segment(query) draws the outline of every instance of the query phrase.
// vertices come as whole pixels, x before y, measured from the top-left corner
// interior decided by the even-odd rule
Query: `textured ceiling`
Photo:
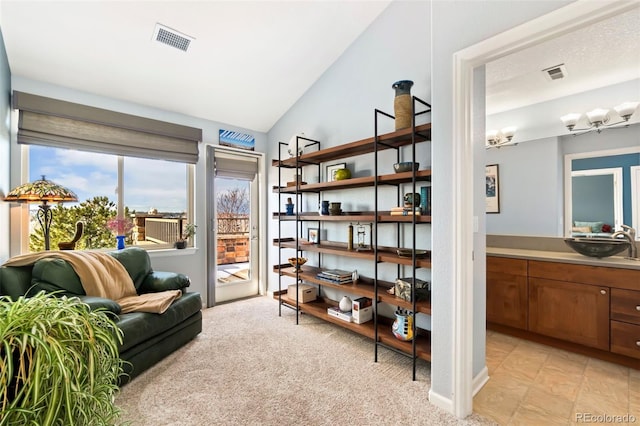
[[[621,82],[640,78],[640,6],[630,11],[502,58],[486,65],[486,76],[487,114],[489,115],[582,92],[616,84]],[[567,71],[567,78],[552,81],[545,77],[541,70],[564,63]],[[629,100],[640,101],[640,93],[629,93]]]
[[[12,75],[45,82],[122,100],[259,131],[268,131],[275,123],[370,24],[391,1],[68,1],[3,0],[0,4],[0,22]],[[196,38],[187,53],[151,41],[156,22]]]

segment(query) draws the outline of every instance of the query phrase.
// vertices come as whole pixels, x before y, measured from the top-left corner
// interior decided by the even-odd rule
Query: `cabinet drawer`
[[[630,324],[617,321],[611,321],[611,352],[640,359],[640,325]]]
[[[611,319],[632,323],[640,325],[640,291],[613,289],[611,291]]]
[[[521,276],[527,276],[527,261],[528,260],[497,257],[491,256],[487,256],[486,260],[487,264],[487,272],[494,272],[514,275]]]
[[[556,280],[627,289],[633,290],[638,288],[638,284],[640,281],[640,270],[616,268],[571,264],[530,260],[528,267],[529,277],[536,277]]]

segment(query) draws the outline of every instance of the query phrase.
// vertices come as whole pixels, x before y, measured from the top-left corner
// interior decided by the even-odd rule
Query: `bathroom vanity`
[[[487,306],[487,328],[617,363],[640,370],[640,261],[628,260],[621,256],[599,259],[561,250],[561,246],[557,245],[549,250],[507,247],[487,247],[487,277],[486,284]]]

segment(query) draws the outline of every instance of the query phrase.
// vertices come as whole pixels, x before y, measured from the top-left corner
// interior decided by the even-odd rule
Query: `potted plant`
[[[134,225],[132,221],[122,217],[114,217],[107,221],[107,228],[111,230],[115,234],[117,243],[117,249],[125,249],[125,238],[128,233],[133,229]]]
[[[122,372],[122,362],[118,354],[118,344],[122,342],[122,333],[104,311],[92,311],[79,298],[58,297],[42,292],[30,298],[21,297],[14,302],[6,296],[0,297],[0,341],[4,343],[0,348],[0,424],[88,424],[101,425],[114,424],[121,412],[114,404],[114,397],[118,389],[118,379]]]
[[[187,243],[189,238],[195,236],[196,232],[197,225],[191,223],[187,223],[184,227],[180,239],[176,240],[175,247],[178,249],[183,249],[187,247]]]

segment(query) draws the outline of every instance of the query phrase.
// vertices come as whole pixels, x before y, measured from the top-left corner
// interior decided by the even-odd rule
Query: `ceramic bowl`
[[[292,258],[288,258],[289,263],[298,270],[300,270],[301,266],[307,262],[307,259],[303,257],[290,257]]]
[[[399,248],[397,251],[398,256],[403,257],[412,257],[413,249]],[[417,249],[415,250],[416,256],[417,258],[426,257],[428,252],[427,250]]]
[[[418,170],[419,166],[419,162],[402,162],[398,163],[394,163],[393,166],[395,172],[397,173],[408,172],[414,170]]]

